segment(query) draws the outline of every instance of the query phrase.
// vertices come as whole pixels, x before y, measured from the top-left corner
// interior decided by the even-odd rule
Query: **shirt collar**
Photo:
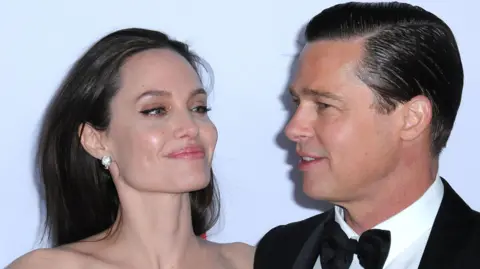
[[[438,175],[434,182],[420,198],[412,204],[397,214],[374,227],[374,229],[379,229],[391,231],[391,247],[385,265],[386,266],[398,255],[406,249],[427,230],[431,229],[443,198],[444,188],[442,181]],[[343,208],[335,205],[335,220],[346,234],[350,238],[358,240],[359,236],[345,221]]]

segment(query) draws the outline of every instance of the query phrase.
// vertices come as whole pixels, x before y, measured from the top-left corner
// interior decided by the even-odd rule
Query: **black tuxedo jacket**
[[[480,269],[480,214],[469,207],[456,193],[446,181],[442,179],[444,186],[444,196],[438,213],[436,217],[420,263],[419,269]],[[257,245],[254,262],[254,269],[312,269],[318,256],[319,239],[325,222],[334,216],[334,209],[301,221],[275,227],[264,236]]]

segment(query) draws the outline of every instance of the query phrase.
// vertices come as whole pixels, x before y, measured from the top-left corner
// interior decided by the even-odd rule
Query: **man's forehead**
[[[294,72],[291,83],[290,91],[294,96],[315,97],[328,97],[326,98],[341,100],[340,95],[350,93],[350,88],[365,87],[363,83],[358,77],[358,66],[363,58],[363,42],[356,40],[323,40],[309,43],[305,46],[299,56],[296,69]]]
[[[356,70],[364,55],[364,51],[363,42],[352,40],[323,40],[309,43],[303,48],[299,55],[294,73],[294,79],[305,76],[309,77],[318,75],[325,76],[331,76],[335,73],[346,71],[352,71]]]
[[[327,64],[343,65],[346,63],[357,62],[363,59],[365,47],[364,48],[365,43],[363,39],[343,39],[341,40],[321,40],[307,43],[303,48],[299,55],[299,64],[306,63],[318,65]]]

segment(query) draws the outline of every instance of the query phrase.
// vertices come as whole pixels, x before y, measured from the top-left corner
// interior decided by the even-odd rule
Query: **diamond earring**
[[[105,169],[108,169],[112,162],[112,158],[109,156],[103,156],[101,160],[101,162]]]

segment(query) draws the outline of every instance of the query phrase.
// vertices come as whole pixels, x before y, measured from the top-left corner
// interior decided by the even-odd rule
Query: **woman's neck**
[[[112,241],[123,249],[136,265],[145,264],[145,268],[166,268],[177,267],[186,262],[188,256],[191,252],[199,249],[202,241],[193,232],[189,194],[167,194],[141,193],[133,192],[120,195],[121,207],[116,221],[112,228]]]

